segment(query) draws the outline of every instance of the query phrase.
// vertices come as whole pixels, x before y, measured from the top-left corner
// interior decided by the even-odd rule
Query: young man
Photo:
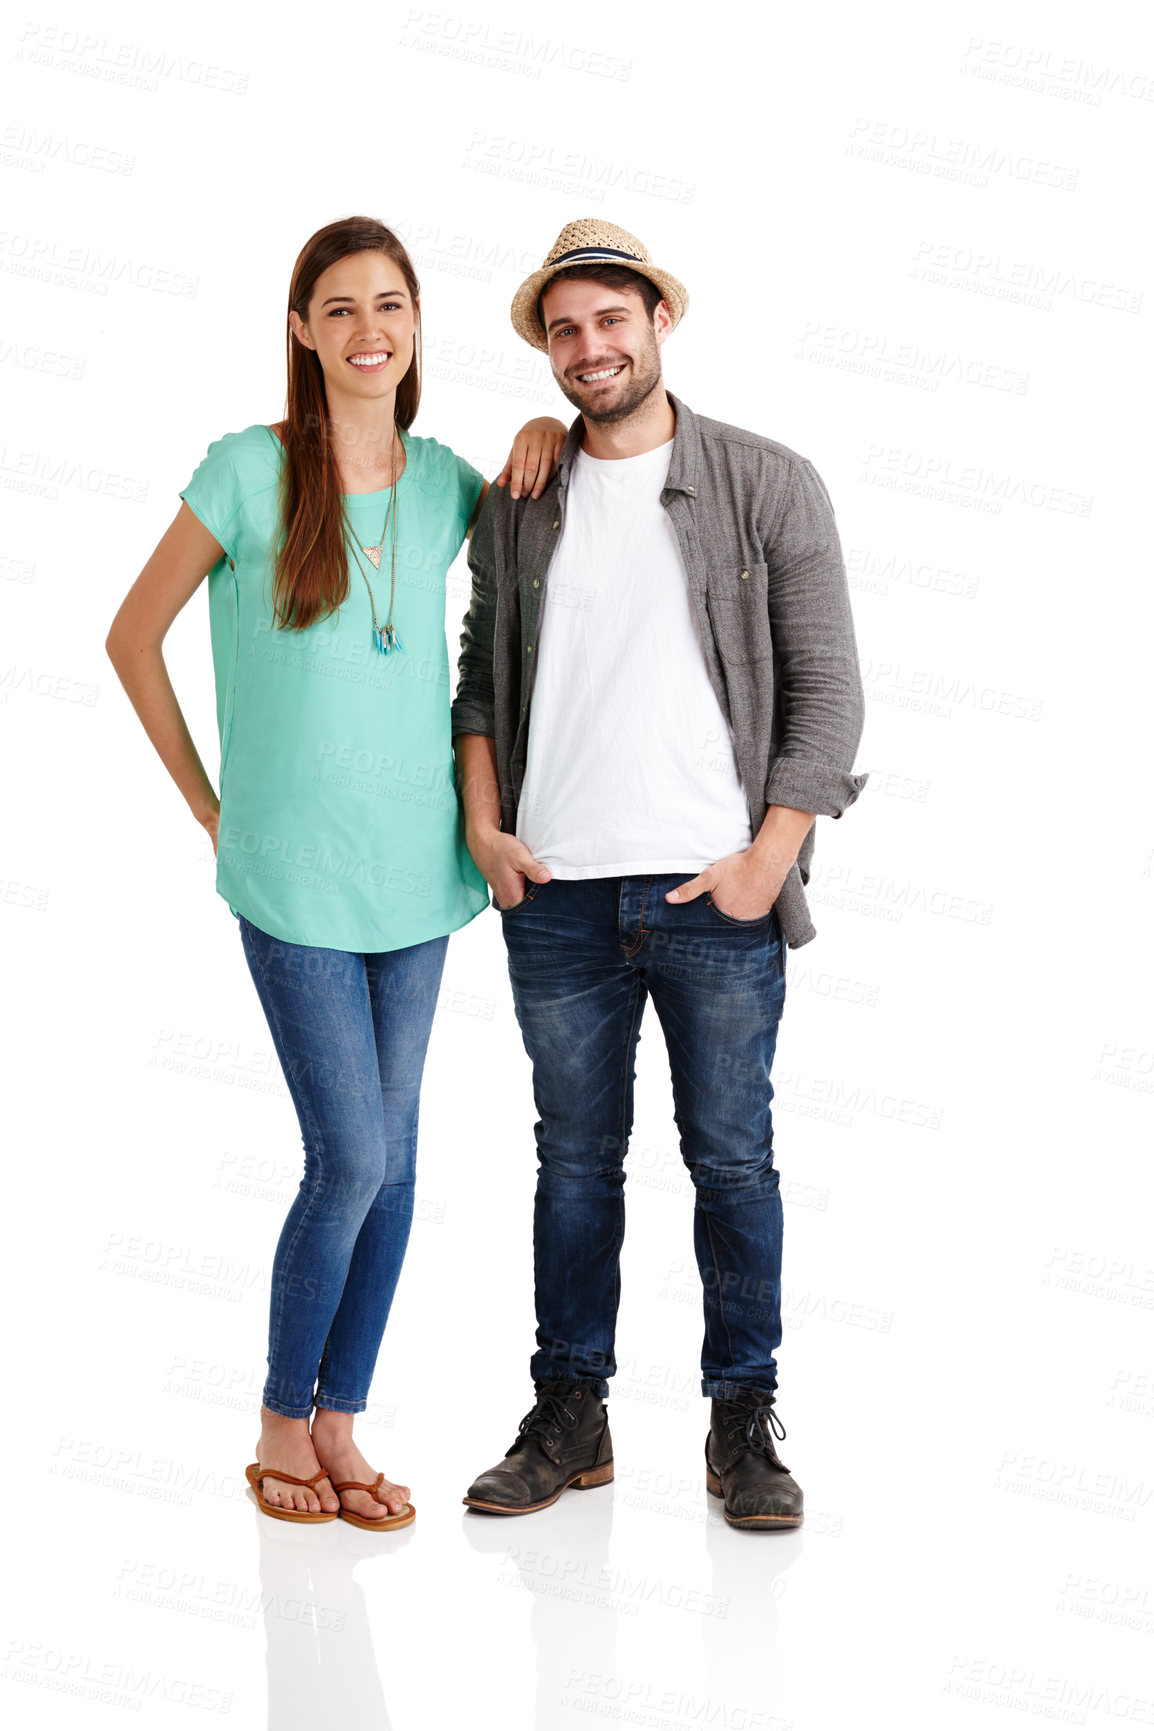
[[[697,415],[663,387],[661,349],[687,308],[687,291],[628,232],[598,220],[571,223],[513,300],[512,322],[524,340],[547,352],[558,387],[578,410],[553,479],[537,498],[492,488],[470,543],[473,594],[464,629],[453,724],[470,850],[501,914],[516,1012],[533,1067],[539,1164],[534,1221],[537,1350],[530,1363],[538,1398],[505,1458],[475,1481],[464,1501],[475,1509],[515,1515],[548,1506],[567,1488],[605,1483],[614,1473],[605,1401],[614,1363],[625,1156],[632,1121],[634,1061],[644,1003],[650,997],[667,1040],[681,1150],[696,1188],[695,1248],[704,1291],[703,1394],[712,1399],[706,1479],[732,1526],[770,1532],[800,1525],[803,1493],[775,1451],[784,1430],[774,1409],[780,1324],[782,1212],[772,1146],[770,1071],[784,996],[785,951],[814,937],[805,899],[816,814],[840,817],[867,781],[851,772],[865,710],[847,589],[831,504],[813,465],[777,442]]]

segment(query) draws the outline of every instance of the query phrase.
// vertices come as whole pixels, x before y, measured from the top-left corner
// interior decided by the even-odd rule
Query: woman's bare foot
[[[311,1440],[319,1464],[326,1468],[335,1482],[351,1480],[372,1484],[377,1475],[352,1439],[354,1414],[318,1407],[313,1414]],[[340,1501],[349,1512],[371,1519],[385,1519],[404,1510],[409,1498],[409,1487],[384,1479],[378,1490],[379,1501],[368,1492],[351,1490],[339,1493]]]
[[[261,1405],[261,1432],[256,1449],[256,1461],[265,1472],[280,1470],[299,1478],[309,1478],[316,1474],[323,1464],[317,1457],[309,1432],[309,1420],[293,1419],[276,1413]],[[316,1491],[262,1474],[260,1485],[266,1501],[278,1507],[306,1512],[339,1513],[340,1502],[327,1477],[318,1481]]]

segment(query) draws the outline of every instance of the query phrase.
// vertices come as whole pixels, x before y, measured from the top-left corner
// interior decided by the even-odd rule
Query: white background
[[[1148,793],[1148,170],[1154,46],[1132,5],[789,5],[493,11],[206,4],[171,14],[133,6],[19,8],[0,36],[4,80],[0,714],[7,740],[0,916],[5,949],[9,1432],[6,1685],[19,1724],[295,1726],[773,1728],[1151,1724],[1154,1373],[1149,1130],[1154,1054],[1146,977],[1154,840]],[[696,410],[773,436],[814,461],[833,498],[850,573],[869,712],[859,762],[871,786],[841,822],[818,821],[814,943],[793,954],[777,1068],[776,1146],[787,1202],[782,1454],[807,1490],[808,1524],[794,1536],[729,1532],[704,1494],[691,1188],[677,1152],[663,1046],[652,1017],[642,1039],[613,1421],[617,1482],[523,1521],[484,1521],[459,1506],[469,1479],[501,1455],[530,1399],[532,1104],[493,913],[453,937],[426,1076],[417,1223],[362,1433],[370,1458],[413,1488],[417,1525],[391,1538],[265,1520],[245,1492],[264,1367],[268,1265],[300,1167],[300,1138],[206,843],[156,761],[102,651],[106,628],[212,438],[283,413],[284,304],[293,258],[316,227],[364,211],[407,236],[423,282],[426,380],[419,425],[494,475],[524,417],[569,409],[507,318],[512,293],[569,219],[599,214],[632,230],[689,286],[693,305],[664,352],[668,384]],[[217,762],[205,591],[169,635],[169,666],[206,764]],[[468,574],[453,569],[446,618],[454,657]]]

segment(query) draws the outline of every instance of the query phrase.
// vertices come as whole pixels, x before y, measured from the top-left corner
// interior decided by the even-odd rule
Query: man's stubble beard
[[[562,393],[587,421],[597,424],[608,424],[620,422],[634,415],[662,383],[660,352],[655,339],[651,338],[644,352],[633,362],[632,386],[613,407],[600,411],[588,408],[581,395],[569,388],[564,380],[554,374],[557,384]]]

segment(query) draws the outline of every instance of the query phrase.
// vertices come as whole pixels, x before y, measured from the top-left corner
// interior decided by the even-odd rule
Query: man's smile
[[[625,363],[623,362],[596,370],[577,374],[577,381],[583,384],[589,384],[611,379],[617,377],[624,369]]]

